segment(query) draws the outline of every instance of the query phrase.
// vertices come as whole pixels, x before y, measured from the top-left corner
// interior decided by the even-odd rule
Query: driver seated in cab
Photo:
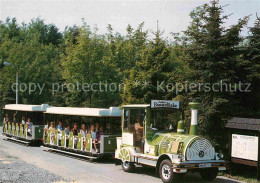
[[[142,143],[143,131],[144,127],[142,126],[141,125],[140,119],[138,116],[136,119],[136,122],[134,126],[135,130],[135,143],[136,147],[140,148],[141,152],[143,150]]]

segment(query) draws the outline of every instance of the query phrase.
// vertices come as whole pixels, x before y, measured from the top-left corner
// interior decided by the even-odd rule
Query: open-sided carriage
[[[46,110],[45,114],[45,123],[48,127],[48,129],[46,125],[44,136],[43,134],[44,144],[44,148],[47,148],[53,151],[57,151],[77,156],[82,156],[87,158],[94,159],[106,156],[114,156],[115,151],[116,147],[116,137],[121,136],[121,119],[121,110],[117,107],[110,107],[109,109],[99,108],[83,108],[61,107],[54,107]],[[90,125],[95,125],[98,123],[103,129],[100,135],[100,139],[97,141],[93,141],[90,131]],[[65,128],[67,130],[68,126],[71,130],[75,124],[77,124],[78,134],[76,135],[71,131],[69,133],[66,133]],[[84,136],[79,132],[83,123],[86,127],[88,133]],[[49,130],[50,124],[54,122],[55,131]],[[62,131],[60,132],[58,131],[57,126],[60,122],[62,125]]]
[[[122,106],[123,110],[122,123],[122,137],[117,137],[117,147],[115,155],[117,162],[121,162],[123,170],[126,172],[133,172],[135,165],[145,165],[155,167],[163,182],[167,183],[173,181],[177,174],[183,174],[189,171],[198,171],[204,180],[213,180],[217,175],[219,170],[226,170],[226,164],[221,153],[216,153],[215,149],[210,141],[198,135],[197,116],[198,103],[190,103],[192,113],[191,120],[190,133],[186,135],[184,128],[184,124],[182,120],[179,120],[178,113],[180,114],[179,105],[179,101],[170,101],[154,100],[149,104],[127,105]],[[177,124],[177,133],[173,131],[174,129],[174,124]]]
[[[46,104],[38,105],[34,105],[14,104],[7,104],[9,105],[5,105],[4,111],[3,128],[3,135],[4,135],[9,139],[21,142],[27,144],[36,145],[41,144],[43,132],[44,123],[43,112],[45,112],[47,108],[51,107],[50,106]]]

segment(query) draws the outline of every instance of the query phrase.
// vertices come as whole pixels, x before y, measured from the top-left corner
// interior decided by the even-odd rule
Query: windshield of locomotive
[[[176,110],[169,110],[159,109],[155,109],[151,111],[151,118],[150,129],[156,131],[173,131],[177,129],[177,124],[180,119],[180,112]]]

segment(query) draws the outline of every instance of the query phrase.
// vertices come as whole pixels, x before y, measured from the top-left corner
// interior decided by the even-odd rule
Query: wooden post
[[[258,131],[258,153],[257,168],[257,180],[260,181],[260,160],[259,162],[260,158],[260,131]]]
[[[229,150],[228,148],[229,152],[229,158],[231,161],[232,155],[231,156],[232,153],[232,129],[229,129]]]

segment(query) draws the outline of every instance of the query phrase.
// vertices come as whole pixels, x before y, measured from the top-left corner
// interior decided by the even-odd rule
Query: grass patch
[[[257,168],[255,167],[248,166],[246,165],[235,164],[231,165],[231,171],[223,175],[225,176],[232,179],[249,183],[260,183],[257,180]]]

